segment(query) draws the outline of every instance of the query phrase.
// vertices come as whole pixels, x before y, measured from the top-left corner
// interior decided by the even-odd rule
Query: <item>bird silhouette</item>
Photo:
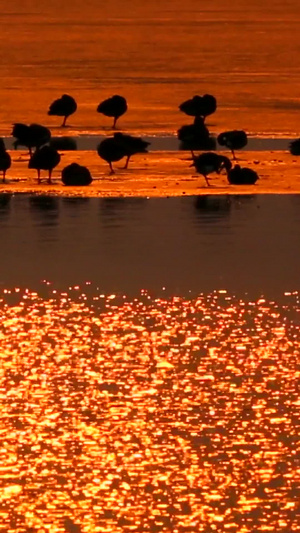
[[[194,150],[212,150],[216,148],[216,143],[215,139],[211,137],[208,129],[204,123],[203,117],[196,117],[194,123],[190,125],[183,125],[177,132],[177,136],[181,143],[180,148],[184,150],[191,150],[193,157],[194,155]]]
[[[127,155],[124,145],[117,140],[113,137],[104,139],[98,146],[97,151],[98,155],[108,163],[111,171],[111,174],[115,173],[115,172],[112,166],[112,162],[116,162],[120,160]]]
[[[195,166],[197,172],[204,176],[207,185],[210,185],[208,179],[208,175],[214,172],[218,174],[224,169],[228,173],[232,166],[230,160],[225,156],[220,155],[213,152],[206,152],[202,154],[193,158],[193,162],[191,166]]]
[[[217,102],[215,96],[208,94],[202,96],[196,95],[192,98],[185,101],[179,105],[179,110],[190,116],[201,117],[205,120],[206,116],[210,115],[216,111],[217,106]]]
[[[57,150],[62,151],[76,151],[77,149],[77,144],[75,139],[71,137],[63,136],[59,137],[52,137],[49,143],[49,145]]]
[[[239,165],[235,165],[234,167],[228,170],[227,174],[229,183],[231,184],[238,185],[251,185],[256,183],[256,182],[259,178],[258,174],[252,169],[245,167],[240,167]]]
[[[290,142],[289,149],[291,154],[296,156],[300,155],[300,139],[296,139],[296,140]]]
[[[150,144],[149,142],[145,141],[141,138],[123,134],[119,132],[114,134],[114,139],[121,147],[124,151],[126,158],[127,156],[126,162],[124,168],[127,169],[128,167],[129,161],[132,156],[138,153],[147,153],[147,148]]]
[[[6,151],[6,147],[5,146],[4,141],[1,137],[0,140],[0,172],[1,170],[3,174],[3,178],[2,180],[4,184],[5,180],[6,172],[11,166],[11,158],[10,154]]]
[[[65,127],[67,118],[71,115],[74,114],[77,109],[77,104],[74,98],[67,94],[63,94],[61,98],[57,99],[50,104],[48,112],[48,115],[60,116],[64,117],[61,127]]]
[[[62,171],[62,181],[64,185],[71,186],[82,186],[89,185],[92,181],[92,177],[88,168],[80,165],[76,163],[72,163],[66,166]]]
[[[231,150],[233,158],[233,160],[237,160],[234,150],[243,149],[247,144],[248,140],[246,132],[242,130],[231,130],[233,131],[228,131],[220,133],[217,138],[218,143],[222,146],[225,146]]]
[[[51,178],[53,169],[59,164],[60,160],[60,155],[55,148],[46,145],[39,149],[34,152],[31,157],[29,161],[28,168],[32,169],[36,169],[38,174],[38,184],[41,181],[40,176],[40,170],[48,170],[49,174],[48,183],[51,184]]]
[[[37,124],[32,124],[28,125],[21,123],[14,123],[11,135],[16,139],[13,144],[14,148],[16,149],[20,146],[24,146],[28,148],[30,155],[32,155],[32,148],[38,149],[50,141],[51,137],[51,132],[47,127]]]
[[[114,119],[112,128],[115,129],[118,118],[122,116],[127,110],[127,103],[126,99],[122,96],[119,95],[115,95],[103,101],[98,105],[97,110],[98,113],[101,113],[108,117],[113,117]]]

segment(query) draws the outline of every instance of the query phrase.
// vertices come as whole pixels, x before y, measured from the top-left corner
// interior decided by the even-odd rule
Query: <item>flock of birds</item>
[[[259,178],[256,172],[252,169],[233,164],[228,157],[216,153],[216,140],[220,145],[229,149],[232,153],[233,162],[236,162],[235,150],[241,149],[247,145],[247,133],[242,130],[233,130],[220,133],[216,139],[212,137],[205,123],[205,118],[215,112],[217,107],[216,98],[212,95],[206,94],[202,96],[197,95],[179,105],[179,110],[194,119],[192,124],[182,126],[177,133],[182,149],[191,150],[192,164],[209,186],[209,175],[213,173],[220,174],[224,169],[230,184],[241,185],[254,185]],[[39,124],[28,125],[16,122],[13,126],[12,135],[15,139],[14,144],[16,150],[20,145],[28,148],[30,157],[28,167],[37,170],[38,183],[40,183],[42,170],[48,171],[48,183],[51,183],[52,170],[60,163],[59,149],[74,149],[71,139],[63,138],[60,143],[58,139],[52,139],[50,130],[46,127]],[[131,157],[137,153],[146,153],[149,143],[141,138],[116,132],[112,137],[108,137],[101,141],[97,148],[98,155],[109,164],[110,172],[115,173],[112,164],[126,157],[125,169],[127,168]],[[128,110],[126,99],[118,94],[99,103],[96,111],[114,119],[111,127],[115,130],[118,119]],[[73,162],[62,170],[62,180],[65,185],[89,185],[92,181],[92,177],[88,168]],[[65,94],[49,106],[48,115],[63,117],[62,127],[66,127],[66,121],[77,109],[77,103],[72,96]],[[6,149],[4,141],[0,137],[0,170],[3,174],[3,182],[5,182],[6,173],[11,165],[11,157]],[[300,155],[300,139],[291,142],[290,151],[293,155]],[[201,155],[195,155],[195,151],[202,151]]]

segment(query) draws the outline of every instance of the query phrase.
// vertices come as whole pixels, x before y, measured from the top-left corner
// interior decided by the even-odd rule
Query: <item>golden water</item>
[[[97,206],[84,198],[67,207],[67,199],[32,198],[23,207],[16,197],[1,197],[0,392],[1,415],[0,420],[0,532],[13,533],[227,532],[232,533],[272,532],[289,533],[299,530],[300,469],[299,462],[299,295],[295,289],[283,296],[282,287],[292,285],[298,290],[298,197],[277,199],[272,208],[256,202],[255,197],[231,199],[191,199],[184,209],[178,204],[174,213],[167,202],[150,215],[145,197],[130,216],[130,203],[114,199]],[[297,135],[299,126],[299,7],[295,0],[286,2],[232,1],[229,6],[218,0],[204,7],[192,0],[143,2],[136,0],[37,2],[18,0],[1,7],[1,49],[0,134],[9,134],[12,121],[47,123],[55,134],[56,118],[46,116],[49,103],[66,91],[78,99],[78,111],[70,121],[72,133],[104,133],[110,124],[95,112],[98,102],[116,92],[126,95],[130,111],[121,119],[124,130],[156,134],[173,133],[185,120],[178,110],[178,103],[196,93],[210,92],[216,95],[220,106],[210,121],[213,132],[238,126],[257,135]],[[234,291],[214,291],[223,284],[279,292],[281,298],[234,296]],[[116,295],[84,282],[91,274],[102,283],[122,285]],[[48,271],[66,287],[62,290],[46,284],[42,291],[35,288]],[[168,281],[172,295],[162,296],[141,289],[152,284],[162,287]],[[129,296],[123,287],[133,282],[136,296]],[[184,294],[176,296],[175,284],[184,284]],[[186,288],[193,284],[193,296]]]
[[[134,299],[95,292],[93,297],[89,296],[90,286],[70,288],[63,293],[50,289],[48,299],[26,289],[3,290],[1,301],[1,492],[1,526],[6,532],[25,531],[43,532],[167,531],[177,532],[226,531],[243,533],[256,531],[283,532],[298,530],[300,472],[299,467],[299,295],[287,294],[282,304],[262,299],[253,301],[236,298],[223,291],[191,298],[179,297],[155,298],[143,291]]]
[[[178,104],[195,94],[211,93],[216,95],[220,107],[210,121],[213,132],[238,127],[259,135],[263,134],[292,135],[299,134],[299,95],[300,91],[299,38],[300,14],[298,0],[276,1],[241,0],[228,3],[221,0],[206,3],[193,0],[154,0],[146,2],[138,0],[111,0],[107,3],[96,0],[42,0],[38,2],[16,0],[2,6],[0,15],[1,31],[1,54],[0,123],[1,133],[9,134],[12,122],[39,122],[54,127],[60,123],[60,119],[47,116],[48,104],[63,93],[71,93],[78,101],[78,111],[69,121],[73,133],[88,132],[97,133],[111,127],[111,121],[96,113],[97,103],[115,93],[121,93],[128,98],[129,111],[120,121],[120,127],[128,131],[160,133],[173,132],[189,119],[178,111]]]

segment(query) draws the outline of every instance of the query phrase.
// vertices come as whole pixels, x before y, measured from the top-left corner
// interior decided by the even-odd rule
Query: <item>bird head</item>
[[[220,160],[219,171],[220,172],[224,169],[225,169],[227,173],[231,170],[232,166],[232,164],[230,160],[225,156],[220,156]]]

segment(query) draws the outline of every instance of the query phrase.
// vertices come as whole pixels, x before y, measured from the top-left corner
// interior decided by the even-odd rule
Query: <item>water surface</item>
[[[195,94],[211,93],[216,95],[220,108],[209,120],[211,129],[217,132],[224,129],[243,128],[256,135],[283,135],[294,136],[299,134],[298,118],[300,83],[298,57],[300,15],[298,1],[276,2],[269,0],[264,2],[240,0],[226,4],[220,0],[215,0],[208,5],[189,0],[183,3],[179,0],[142,2],[138,0],[112,0],[106,5],[96,0],[34,1],[16,0],[12,5],[6,3],[0,14],[2,33],[2,70],[0,123],[1,133],[10,133],[12,122],[31,122],[46,123],[55,129],[61,120],[46,114],[50,102],[64,93],[71,93],[79,102],[78,112],[69,121],[74,133],[105,131],[111,127],[110,120],[96,114],[96,107],[101,100],[116,93],[124,94],[128,98],[129,111],[120,121],[120,127],[128,131],[158,134],[174,132],[180,125],[190,120],[177,110],[180,103]]]
[[[207,292],[223,288],[235,294],[266,295],[278,297],[287,290],[298,290],[300,264],[299,239],[300,224],[299,195],[265,195],[207,196],[183,198],[102,198],[61,198],[38,195],[2,195],[0,208],[2,253],[0,281],[5,288],[16,286],[36,288],[38,283],[45,279],[62,287],[89,281],[106,293],[137,294],[143,288],[158,294],[164,286],[172,295]]]
[[[0,195],[0,225],[2,249],[0,276],[0,400],[1,406],[0,437],[1,447],[0,524],[5,533],[159,532],[293,532],[299,527],[299,309],[299,196],[207,196],[173,199],[93,199]]]

